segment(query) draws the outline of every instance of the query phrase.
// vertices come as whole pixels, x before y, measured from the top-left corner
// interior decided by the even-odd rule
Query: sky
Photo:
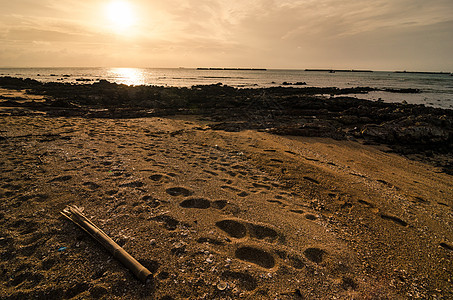
[[[0,67],[242,67],[292,69],[316,68],[426,71],[453,71],[453,0],[221,0],[4,0],[0,0]]]

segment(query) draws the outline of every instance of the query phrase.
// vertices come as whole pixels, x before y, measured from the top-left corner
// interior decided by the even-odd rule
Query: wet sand
[[[122,299],[144,298],[155,299],[364,299],[453,298],[453,199],[452,176],[444,173],[438,168],[385,152],[385,147],[365,145],[356,141],[339,141],[328,138],[281,136],[252,130],[233,132],[212,130],[204,118],[193,116],[156,117],[127,119],[105,119],[69,117],[50,117],[43,115],[9,116],[5,107],[0,118],[1,153],[0,220],[0,298],[33,299],[89,298]],[[87,234],[59,214],[67,204],[83,207],[86,215],[154,274],[153,284],[144,285]]]

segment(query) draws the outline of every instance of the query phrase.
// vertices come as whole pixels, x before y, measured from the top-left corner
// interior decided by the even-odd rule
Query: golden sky
[[[308,68],[346,68],[386,70],[453,71],[453,0],[268,0],[45,0],[0,0],[0,66],[21,67],[89,66],[110,67],[252,67],[301,69]]]

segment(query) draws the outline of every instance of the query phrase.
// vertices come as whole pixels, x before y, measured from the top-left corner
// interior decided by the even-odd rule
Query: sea
[[[288,86],[283,83],[306,83],[302,87],[335,87],[339,88],[362,87],[369,87],[381,89],[419,89],[420,93],[396,93],[385,91],[375,91],[364,94],[350,94],[349,96],[376,101],[393,102],[403,102],[453,110],[453,77],[451,73],[407,72],[396,72],[374,71],[364,72],[352,70],[339,70],[335,71],[323,70],[239,69],[177,68],[0,68],[0,76],[9,76],[34,79],[44,82],[58,82],[83,84],[96,82],[102,79],[120,84],[133,85],[150,85],[159,86],[190,87],[196,85],[222,84],[240,88],[254,88]]]

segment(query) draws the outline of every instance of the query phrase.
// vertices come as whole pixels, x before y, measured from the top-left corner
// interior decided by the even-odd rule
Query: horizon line
[[[66,68],[93,69],[116,69],[114,68],[121,69],[191,69],[195,70],[199,69],[213,71],[217,70],[222,71],[228,71],[236,69],[239,70],[243,69],[258,70],[275,70],[310,71],[314,71],[327,72],[325,71],[349,72],[353,71],[358,72],[385,72],[418,73],[426,73],[449,74],[453,74],[453,71],[444,71],[446,70],[437,71],[429,70],[431,71],[423,70],[400,69],[386,70],[381,69],[377,70],[373,69],[340,68],[276,68],[254,67],[180,67],[139,67],[109,66],[111,67],[103,66],[32,66],[34,67],[26,66],[0,66],[0,69],[62,69]]]

